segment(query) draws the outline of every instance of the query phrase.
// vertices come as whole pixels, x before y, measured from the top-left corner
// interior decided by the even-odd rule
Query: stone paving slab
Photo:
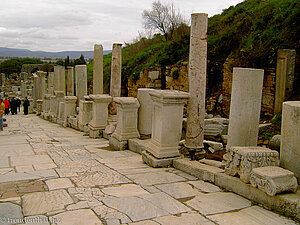
[[[207,217],[218,224],[227,225],[242,225],[240,224],[247,225],[282,225],[286,224],[290,225],[294,224],[296,225],[297,223],[291,220],[264,209],[261,207],[257,206],[253,206],[248,208],[240,210],[240,211],[221,214],[209,216]]]
[[[48,155],[32,155],[30,156],[12,156],[10,159],[11,165],[14,166],[28,165],[41,164],[49,164],[54,163]]]
[[[215,185],[201,180],[196,180],[198,181],[188,181],[188,183],[192,185],[194,187],[202,192],[209,193],[218,192],[222,191],[219,187]]]
[[[181,182],[179,183],[173,183],[167,184],[155,185],[155,187],[156,187],[162,191],[177,199],[188,198],[196,196],[199,192],[190,185],[187,183]]]
[[[135,196],[147,194],[149,193],[146,191],[138,185],[134,184],[126,184],[116,187],[110,187],[104,188],[101,190],[104,194],[117,197],[134,196]]]
[[[10,157],[14,156],[18,156],[22,155],[23,156],[34,155],[34,152],[32,148],[29,144],[13,144],[7,145],[1,144],[0,149],[0,158]]]
[[[205,215],[209,215],[228,212],[241,209],[246,208],[251,206],[251,202],[248,200],[244,198],[232,193],[222,192],[215,192],[217,193],[201,194],[197,195],[194,199],[191,200],[186,202],[187,205],[193,208],[198,211],[202,214]]]
[[[184,213],[177,216],[167,216],[153,219],[153,221],[155,221],[159,223],[161,225],[182,225],[186,224],[191,225],[214,225],[214,223],[212,222],[200,215],[195,213]]]
[[[45,182],[48,187],[49,190],[63,189],[66,188],[74,187],[74,185],[71,181],[70,179],[66,178],[58,178],[54,179],[46,180]]]
[[[22,219],[23,218],[22,214],[22,210],[20,206],[15,204],[9,203],[0,203],[0,224],[3,225],[19,223]]]
[[[6,158],[0,158],[0,168],[2,168],[9,167],[8,158],[4,157]]]
[[[25,216],[34,215],[38,215],[55,211],[64,209],[66,205],[71,204],[73,203],[73,199],[70,196],[66,191],[67,190],[53,190],[55,191],[43,192],[38,192],[34,193],[26,194],[22,197],[23,205],[23,212]]]

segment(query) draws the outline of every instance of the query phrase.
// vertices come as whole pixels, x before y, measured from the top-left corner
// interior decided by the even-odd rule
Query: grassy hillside
[[[224,62],[228,58],[238,58],[241,65],[257,68],[262,68],[271,66],[275,67],[277,50],[281,48],[295,48],[299,54],[300,20],[300,4],[298,0],[247,0],[237,5],[229,7],[223,11],[223,13],[209,18],[208,35],[208,79],[209,83],[208,88],[211,89],[218,83],[222,81],[222,71]],[[189,27],[181,26],[175,31],[175,35],[171,41],[165,42],[162,35],[158,34],[152,39],[143,38],[132,44],[126,44],[122,51],[123,60],[122,77],[124,84],[129,77],[134,80],[138,78],[139,72],[146,68],[159,65],[170,65],[182,62],[188,60],[189,50]],[[111,53],[104,57],[104,80],[109,84]]]

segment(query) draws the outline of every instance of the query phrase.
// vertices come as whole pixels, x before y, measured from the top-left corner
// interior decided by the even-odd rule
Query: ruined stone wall
[[[146,88],[161,89],[161,69],[160,67],[157,67],[153,68],[149,68],[144,70],[140,73],[140,77],[135,83],[134,81],[129,79],[128,82],[128,96],[135,97],[137,97],[137,89],[140,88]],[[172,90],[177,90],[184,91],[188,92],[188,62],[184,62],[179,65],[174,65],[167,67],[165,72],[166,78],[166,88]],[[176,71],[178,72],[173,72]]]

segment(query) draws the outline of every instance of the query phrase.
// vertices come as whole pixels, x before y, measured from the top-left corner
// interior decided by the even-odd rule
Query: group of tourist
[[[16,100],[13,96],[10,100],[9,102],[6,97],[3,101],[3,99],[0,99],[0,117],[1,117],[0,122],[0,126],[1,132],[3,129],[3,114],[8,115],[10,111],[12,115],[16,115],[19,111],[20,113],[21,101],[18,97]],[[28,99],[25,97],[23,104],[24,110],[24,114],[27,115],[28,113],[28,108],[30,104]]]

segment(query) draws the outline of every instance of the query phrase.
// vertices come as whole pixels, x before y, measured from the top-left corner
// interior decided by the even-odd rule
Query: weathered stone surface
[[[88,95],[87,94],[87,70],[86,65],[76,65],[75,68],[75,77],[76,83],[75,81],[76,87],[76,94],[78,101],[83,100],[85,100],[84,96]]]
[[[254,147],[248,146],[250,147],[240,146],[231,146],[228,148],[228,152],[224,156],[225,161],[226,159],[225,172],[232,176],[239,175],[241,180],[245,182],[245,183],[249,183],[250,179],[250,174],[253,168],[259,167],[270,166],[279,166],[279,155],[277,151],[274,151],[267,148],[259,147]]]
[[[190,97],[187,108],[188,117],[187,118],[186,146],[186,147],[191,148],[203,148],[204,130],[205,106],[206,78],[207,62],[207,37],[208,15],[203,13],[195,13],[191,15],[191,34],[190,45],[189,68],[189,89]]]
[[[101,221],[95,214],[91,209],[81,209],[77,210],[71,211],[61,213],[54,216],[53,217],[53,221],[57,221],[57,222],[53,224],[65,225],[79,225],[86,224],[101,225],[103,224]]]
[[[296,225],[297,223],[293,221],[278,215],[274,213],[264,209],[261,207],[257,206],[253,206],[236,212],[231,212],[223,214],[208,216],[208,218],[214,221],[214,222],[218,224],[231,225],[239,225],[243,224],[260,225],[279,224],[277,225],[286,224],[290,224],[290,225],[294,224]]]
[[[199,161],[199,162],[205,164],[216,167],[223,169],[225,168],[225,164],[227,163],[218,161],[214,160],[206,159],[202,159],[200,160]]]
[[[74,72],[74,67],[68,66],[67,69],[67,96],[74,96],[74,75],[73,70]]]
[[[192,225],[213,225],[214,223],[208,220],[202,216],[198,214],[194,213],[184,213],[177,216],[166,216],[153,219],[160,224],[165,225],[181,225],[185,224]],[[158,224],[154,224],[152,225],[156,225]],[[149,224],[151,224],[150,222]]]
[[[18,223],[22,222],[23,217],[22,214],[21,207],[17,205],[10,203],[0,203],[0,221],[1,225],[15,224]]]
[[[49,218],[43,215],[36,215],[38,216],[33,216],[25,217],[24,219],[24,223],[25,221],[24,225],[47,225],[51,224],[48,222],[52,221],[50,222],[54,221],[51,217]]]
[[[300,143],[300,101],[290,101],[288,102],[284,102],[283,105],[281,133],[280,161],[280,166],[288,170],[293,171],[299,182],[300,180],[300,147],[299,149]]]
[[[29,194],[25,194],[22,198],[23,208],[23,212],[25,216],[28,215],[36,215],[43,214],[47,212],[50,212],[64,209],[65,206],[73,203],[73,200],[65,190],[53,190],[55,191],[43,192],[38,192]]]
[[[159,167],[170,167],[172,164],[174,159],[178,159],[178,157],[166,158],[164,158],[160,159],[156,158],[146,151],[144,151],[143,150],[142,155],[143,162],[152,167],[158,168]]]
[[[116,210],[108,207],[104,205],[99,206],[93,208],[93,209],[98,216],[99,214],[99,217],[103,218],[106,222],[112,220],[117,220],[122,222],[122,224],[130,223],[131,221],[127,215]]]
[[[196,196],[199,192],[190,185],[187,183],[182,182],[178,183],[174,183],[157,185],[154,186],[171,196],[177,199],[187,198]]]
[[[94,56],[93,75],[93,94],[103,94],[103,46],[100,44],[95,44],[94,47]]]
[[[284,169],[279,167],[272,166],[268,166],[266,167],[262,167],[254,168],[251,173],[250,178],[250,182],[252,186],[257,187],[261,190],[265,192],[269,195],[273,196],[278,193],[280,193],[286,191],[291,191],[296,192],[297,190],[298,185],[297,184],[297,180],[293,172]]]
[[[203,164],[196,161],[191,161],[188,159],[184,158],[182,159],[178,159],[173,161],[173,166],[178,169],[190,174],[205,181],[207,181],[214,182],[215,176],[215,174],[220,173],[224,173],[225,171],[219,168]]]
[[[263,80],[264,70],[258,69],[241,68],[233,67],[233,76],[232,89],[230,110],[228,134],[228,142],[227,147],[232,146],[256,146],[257,144],[258,133],[259,123],[261,104],[262,94]]]
[[[148,192],[143,189],[138,185],[134,184],[126,184],[116,187],[111,187],[103,188],[102,191],[105,194],[112,196],[119,197],[132,196],[136,196],[146,194],[148,194]]]
[[[273,150],[280,151],[281,137],[281,135],[274,135],[269,142],[268,147],[269,148]]]
[[[194,199],[191,200],[186,202],[186,204],[198,211],[202,214],[205,215],[209,215],[227,212],[242,209],[251,206],[251,202],[248,200],[235,194],[231,193],[219,192],[215,192],[217,193],[201,194],[197,195]]]
[[[48,188],[50,191],[53,190],[59,189],[72,187],[74,186],[70,180],[71,179],[65,178],[56,178],[58,179],[53,179],[45,181],[46,185],[47,183]]]
[[[147,147],[147,151],[157,158],[161,158],[176,157],[180,155],[178,149],[178,145],[180,140],[182,129],[183,108],[188,99],[189,94],[184,92],[172,90],[156,90],[149,93],[153,102],[153,109],[152,132],[151,139],[149,145]]]
[[[150,173],[136,174],[131,174],[126,176],[136,183],[143,185],[150,185],[161,184],[165,183],[176,182],[185,181],[186,179],[174,174],[166,172],[158,172],[154,173]]]
[[[114,97],[118,97],[121,96],[121,76],[122,58],[122,44],[116,43],[113,44],[112,53],[112,63],[111,67],[110,92],[110,96]]]
[[[190,211],[190,209],[167,195],[163,193],[157,193],[153,194],[141,195],[139,197],[131,196],[127,197],[123,197],[119,200],[115,198],[108,198],[103,200],[104,204],[117,210],[129,216],[132,221],[137,221],[149,219],[156,217],[168,215],[172,214],[176,214]]]
[[[228,132],[228,119],[222,118],[212,118],[210,119],[205,119],[204,122],[205,126],[204,127],[204,136],[207,137],[215,137],[223,135],[226,135]]]
[[[150,92],[154,90],[155,89],[145,88],[139,88],[137,98],[140,104],[140,106],[138,114],[138,129],[140,134],[146,135],[150,135],[152,132],[152,111],[153,105],[152,100],[149,94]]]
[[[201,191],[201,192],[210,193],[218,192],[222,191],[219,187],[215,185],[201,180],[196,180],[198,181],[188,181],[188,183],[192,185],[195,188]]]
[[[48,155],[32,155],[30,156],[15,156],[11,157],[11,165],[14,166],[28,165],[41,164],[39,163],[45,164],[49,164],[54,163]]]

